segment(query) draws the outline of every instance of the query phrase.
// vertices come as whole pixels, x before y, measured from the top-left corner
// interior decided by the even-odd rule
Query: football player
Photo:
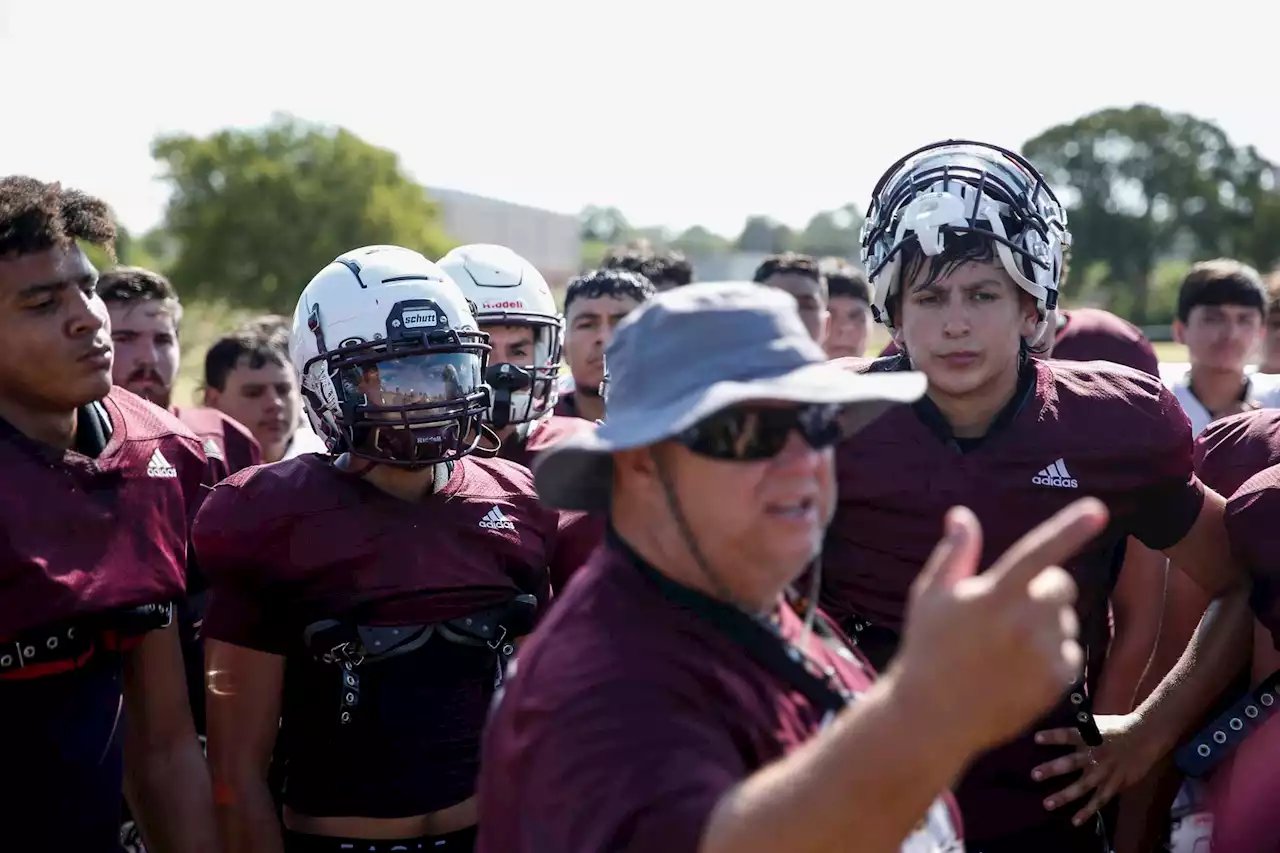
[[[207,616],[209,749],[217,812],[229,849],[308,851],[423,849],[471,850],[476,829],[475,785],[480,731],[504,662],[549,595],[548,564],[557,534],[558,513],[539,504],[528,469],[506,460],[484,458],[475,451],[496,449],[496,439],[483,422],[493,402],[484,378],[490,348],[460,290],[438,266],[411,250],[376,245],[342,255],[312,278],[297,303],[290,348],[311,422],[333,450],[248,469],[219,484],[200,509],[194,536],[197,555],[212,585]],[[282,828],[265,777],[276,741],[284,768]]]
[[[588,427],[586,419],[553,414],[557,400],[563,325],[549,286],[535,267],[512,250],[498,245],[476,244],[455,248],[439,261],[441,268],[451,277],[474,307],[480,330],[489,336],[490,351],[487,378],[494,394],[489,420],[501,441],[500,456],[531,469],[536,454],[567,436]],[[552,587],[558,594],[600,541],[605,530],[603,517],[577,513],[563,514],[560,540],[550,567]]]
[[[129,800],[153,852],[214,850],[209,781],[191,719],[173,603],[183,598],[190,513],[207,466],[200,441],[172,415],[111,384],[113,359],[108,311],[96,292],[97,272],[76,241],[111,249],[116,232],[108,207],[98,199],[27,177],[0,177],[0,331],[7,343],[0,364],[0,549],[4,594],[0,599],[0,747],[9,775],[0,811],[6,850],[117,852],[124,773],[127,768]]]
[[[325,452],[325,445],[311,429],[302,424],[302,401],[297,378],[289,357],[289,330],[277,328],[274,315],[268,315],[248,322],[238,329],[216,341],[208,350],[205,356],[203,398],[206,406],[221,411],[245,424],[254,434],[263,449],[263,461],[271,463],[306,453]]]
[[[562,393],[555,407],[555,414],[595,421],[603,417],[603,405],[598,390],[602,378],[604,351],[618,322],[637,306],[655,294],[654,285],[643,275],[623,269],[600,269],[585,273],[569,281],[564,300],[565,323],[564,356],[570,368],[575,388]]]
[[[829,318],[828,305],[828,286],[817,261],[810,256],[788,252],[766,258],[755,271],[752,281],[790,293],[796,300],[802,320],[813,339],[821,345],[825,343]]]
[[[1033,359],[1028,356],[1052,328],[1064,247],[1069,241],[1064,211],[1033,166],[1016,154],[987,144],[949,141],[920,148],[892,166],[875,188],[862,239],[877,319],[889,326],[902,353],[863,366],[873,371],[920,369],[930,382],[922,401],[890,412],[837,451],[840,502],[824,550],[823,603],[853,634],[878,667],[895,652],[908,591],[951,505],[968,505],[984,524],[986,563],[1037,524],[1084,493],[1104,499],[1112,514],[1108,532],[1065,566],[1081,588],[1077,605],[1086,660],[1086,677],[1038,727],[1059,726],[1050,734],[1026,735],[977,759],[957,790],[971,847],[983,851],[1104,851],[1108,842],[1092,815],[1121,785],[1140,778],[1186,723],[1230,677],[1203,665],[1187,675],[1203,691],[1165,691],[1139,729],[1129,717],[1115,724],[1129,748],[1085,747],[1084,737],[1102,744],[1087,707],[1110,643],[1106,609],[1116,587],[1121,545],[1129,534],[1178,561],[1212,594],[1233,593],[1232,606],[1207,622],[1205,656],[1222,667],[1243,624],[1243,580],[1231,562],[1222,521],[1223,501],[1194,477],[1190,428],[1173,395],[1153,376],[1116,365]],[[1058,761],[1041,743],[1068,743],[1079,747]],[[1088,772],[1065,790],[1054,776],[1083,769]],[[1103,784],[1088,804],[1076,800]]]
[[[180,365],[179,330],[182,318],[182,306],[172,285],[163,275],[137,267],[117,267],[104,273],[97,284],[98,293],[108,308],[115,356],[113,378],[116,384],[173,413],[200,438],[216,480],[262,461],[261,448],[251,432],[231,417],[215,409],[176,406],[171,398]]]
[[[1219,259],[1195,264],[1186,275],[1180,287],[1173,331],[1175,340],[1187,347],[1191,370],[1171,384],[1197,436],[1212,420],[1257,407],[1260,398],[1270,388],[1260,388],[1246,372],[1246,363],[1264,337],[1267,302],[1266,290],[1258,273],[1252,268],[1235,260]]]
[[[1263,720],[1249,719],[1247,749],[1237,746],[1228,776],[1215,799],[1214,849],[1232,853],[1249,853],[1272,850],[1280,833],[1280,815],[1276,808],[1276,793],[1280,788],[1280,718],[1274,711],[1280,691],[1280,669],[1276,669],[1280,639],[1280,544],[1274,529],[1280,508],[1280,464],[1275,464],[1250,477],[1232,496],[1226,507],[1226,521],[1234,549],[1253,579],[1251,602],[1264,631],[1263,654],[1254,658],[1256,680],[1264,682],[1253,695],[1262,697],[1262,702],[1251,705],[1256,712],[1261,704]],[[1257,435],[1248,454],[1258,459],[1265,452],[1274,458],[1277,433],[1280,428],[1272,411],[1256,413],[1246,433],[1260,427],[1271,430],[1269,435]],[[1244,717],[1248,720],[1250,707],[1246,704]]]
[[[821,272],[827,283],[829,320],[824,348],[830,358],[854,357],[860,359],[865,353],[872,322],[869,285],[863,272],[840,258],[823,259]]]

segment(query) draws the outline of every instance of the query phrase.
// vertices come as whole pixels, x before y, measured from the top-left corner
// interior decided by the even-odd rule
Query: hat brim
[[[849,407],[840,421],[845,438],[862,429],[894,405],[915,401],[923,395],[927,382],[924,374],[911,372],[857,373],[836,362],[821,362],[770,378],[719,382],[662,407],[631,413],[610,411],[605,422],[567,437],[541,452],[534,462],[535,484],[541,501],[549,507],[567,510],[603,511],[608,508],[612,484],[612,453],[649,446],[674,437],[705,418],[732,406],[769,401]]]

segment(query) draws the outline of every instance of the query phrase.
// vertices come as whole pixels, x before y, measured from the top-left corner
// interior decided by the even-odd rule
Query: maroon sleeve
[[[894,340],[891,338],[887,345],[883,348],[878,357],[882,358],[890,356],[896,355],[901,351]]]
[[[1144,469],[1133,490],[1125,498],[1131,508],[1128,532],[1153,550],[1164,550],[1179,543],[1192,528],[1204,503],[1204,487],[1195,473],[1193,463],[1193,438],[1189,421],[1173,393],[1156,380],[1148,379],[1152,395],[1134,400],[1130,407],[1136,421],[1127,428],[1142,436],[1144,452],[1133,464]]]
[[[1250,601],[1258,620],[1271,632],[1276,647],[1280,650],[1280,537],[1277,533],[1277,521],[1280,517],[1280,466],[1273,466],[1250,478],[1227,503],[1225,521],[1235,558],[1249,573],[1253,583]]]
[[[224,427],[225,444],[229,474],[256,465],[262,464],[262,458],[260,445],[249,430],[230,418],[227,418]]]
[[[538,840],[524,849],[570,853],[696,853],[708,819],[721,797],[749,773],[726,729],[691,697],[654,688],[654,681],[643,678],[611,679],[581,692],[550,716],[531,703],[505,722],[529,727],[518,736],[520,771],[505,783],[516,786],[506,800],[520,803],[519,838]],[[500,724],[490,736],[500,743],[508,734]],[[486,759],[500,765],[504,757],[500,748]]]
[[[549,567],[551,585],[554,592],[559,594],[576,571],[585,564],[598,545],[603,541],[605,517],[602,513],[561,512],[556,544]]]
[[[204,637],[282,656],[290,646],[289,621],[279,603],[280,590],[262,561],[264,537],[270,534],[273,525],[260,519],[261,513],[248,506],[249,501],[238,486],[242,480],[238,474],[210,492],[197,517],[193,532],[193,543],[197,560],[209,586],[209,594],[203,629]]]

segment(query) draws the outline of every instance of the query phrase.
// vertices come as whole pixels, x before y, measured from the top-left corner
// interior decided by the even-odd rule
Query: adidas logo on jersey
[[[515,530],[515,526],[502,512],[499,507],[495,505],[485,516],[479,523],[480,528],[493,529],[502,529]]]
[[[1052,487],[1078,489],[1078,482],[1068,472],[1063,460],[1059,459],[1035,475],[1032,480],[1034,484]]]
[[[206,457],[220,461],[225,462],[225,458],[220,447],[212,438],[207,438],[203,443],[203,450]]]
[[[177,471],[175,467],[171,465],[161,452],[158,447],[153,453],[149,461],[147,468],[147,476],[154,478],[177,478]]]

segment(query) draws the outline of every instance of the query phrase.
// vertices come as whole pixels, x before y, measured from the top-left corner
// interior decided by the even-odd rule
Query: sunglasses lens
[[[811,447],[818,449],[833,445],[839,438],[838,411],[835,407],[814,405],[791,408],[736,408],[727,410],[704,420],[687,431],[681,438],[683,444],[697,454],[715,459],[737,461],[757,461],[773,458],[781,452],[792,432],[797,430]]]

